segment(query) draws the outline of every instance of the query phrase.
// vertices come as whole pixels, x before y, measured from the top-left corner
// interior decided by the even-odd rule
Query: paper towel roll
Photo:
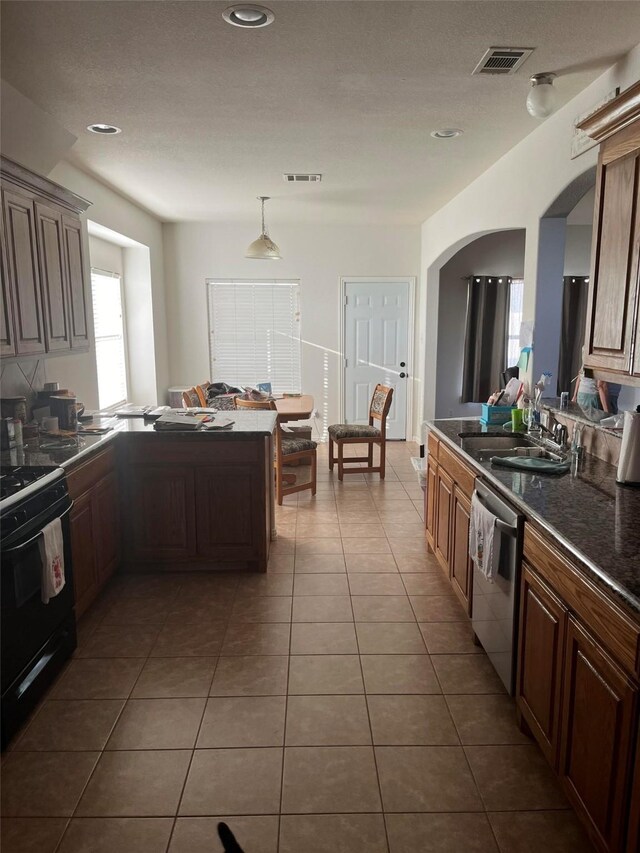
[[[622,442],[617,473],[617,482],[623,484],[635,484],[640,485],[640,412],[625,411]]]

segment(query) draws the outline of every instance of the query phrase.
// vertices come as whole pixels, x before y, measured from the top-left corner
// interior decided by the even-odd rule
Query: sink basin
[[[463,434],[460,436],[462,449],[468,452],[472,453],[476,450],[489,450],[493,451],[510,450],[521,447],[533,447],[533,442],[524,435],[505,434],[501,435],[490,434],[484,435],[473,435]]]
[[[478,461],[487,461],[494,457],[530,456],[557,462],[564,462],[564,456],[538,444],[525,435],[504,434],[504,435],[496,434],[477,435],[461,434],[461,448]]]

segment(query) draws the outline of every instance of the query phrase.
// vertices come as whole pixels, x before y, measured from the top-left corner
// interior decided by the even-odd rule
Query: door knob
[[[399,378],[405,378],[407,374],[404,372],[400,372],[399,376],[401,377]]]
[[[401,362],[400,363],[400,367],[404,368],[406,365],[407,364],[403,361]]]

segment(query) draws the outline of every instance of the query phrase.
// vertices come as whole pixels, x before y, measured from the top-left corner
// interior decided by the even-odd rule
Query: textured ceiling
[[[555,86],[564,103],[640,40],[640,2],[491,2],[405,2],[401,0],[294,0],[268,3],[277,16],[273,26],[248,31],[228,26],[220,16],[226,2],[85,0],[81,2],[10,0],[2,3],[2,77],[79,137],[71,152],[72,161],[166,220],[258,218],[257,195],[271,195],[268,221],[420,223],[538,125],[523,108],[530,73],[553,70],[561,74]],[[501,78],[470,76],[473,68],[488,46],[525,46],[537,48],[515,76]],[[281,178],[284,171],[322,172],[320,186],[287,186]],[[89,122],[109,122],[124,128],[121,135],[104,139],[83,131]],[[448,126],[464,128],[466,135],[448,142],[431,139],[430,130]]]

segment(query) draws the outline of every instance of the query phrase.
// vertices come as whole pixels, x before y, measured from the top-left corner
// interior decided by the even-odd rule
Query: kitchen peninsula
[[[60,465],[66,470],[69,489],[74,505],[70,519],[77,615],[82,615],[118,566],[125,571],[165,571],[227,569],[266,571],[270,543],[274,530],[273,439],[277,414],[266,411],[233,412],[234,423],[230,429],[202,431],[155,431],[152,422],[135,419],[113,420],[113,428],[102,435],[79,434],[72,447],[54,447],[43,441],[43,446],[5,452],[2,460],[13,465]]]

